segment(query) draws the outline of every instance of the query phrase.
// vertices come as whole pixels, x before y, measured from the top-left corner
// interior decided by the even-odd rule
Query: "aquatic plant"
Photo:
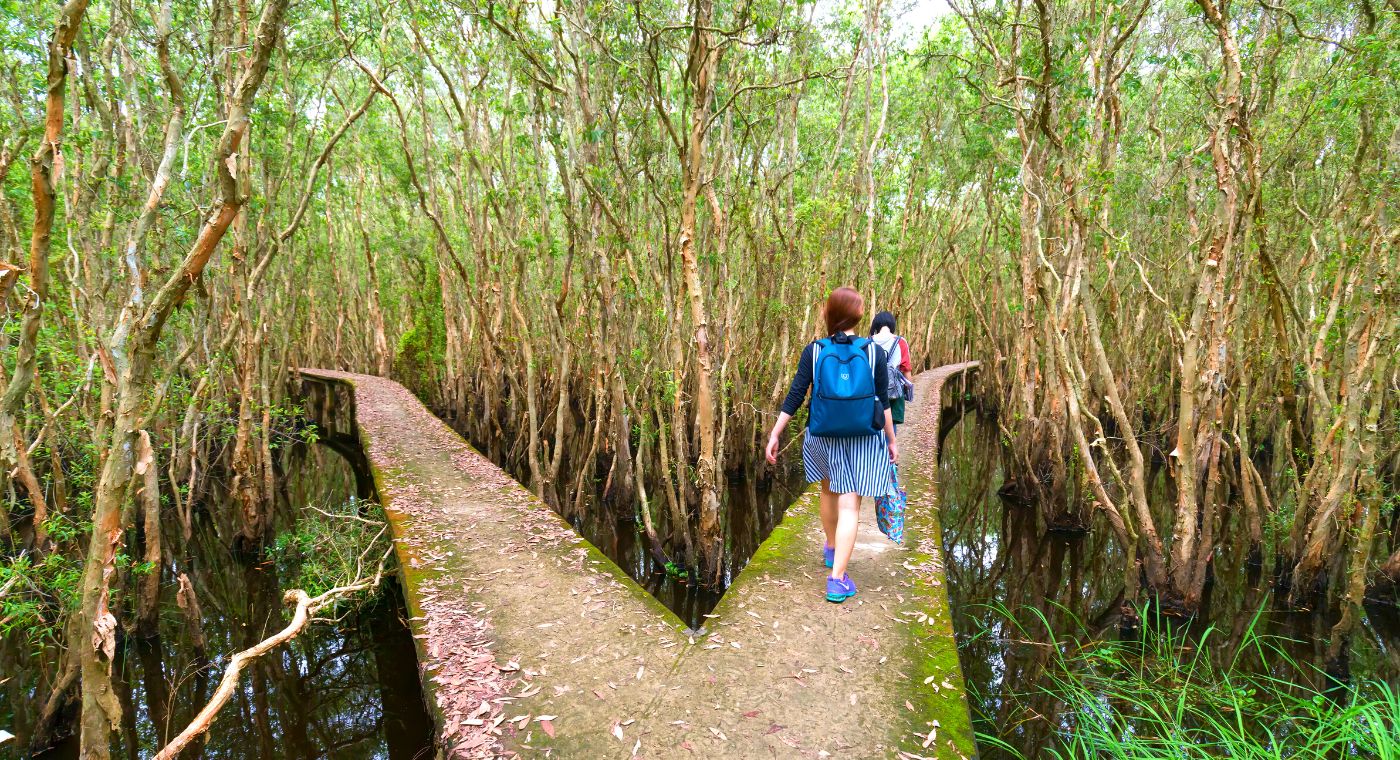
[[[1289,640],[1259,632],[1259,613],[1239,633],[1231,634],[1213,626],[1197,634],[1142,612],[1146,623],[1139,637],[1129,639],[1094,638],[1082,624],[1068,636],[1058,635],[1040,609],[1031,615],[1042,629],[1036,634],[1013,622],[1027,645],[1045,647],[1044,674],[1027,690],[1008,693],[1003,714],[1024,714],[1052,722],[1050,745],[1035,754],[1060,758],[1183,759],[1229,757],[1238,759],[1273,758],[1297,760],[1345,757],[1400,758],[1400,690],[1381,680],[1366,680],[1347,685],[1292,657],[1284,646]],[[986,748],[1015,757],[1026,757],[1006,736],[983,732],[977,736]],[[1018,619],[1003,607],[997,611],[1010,622]],[[1285,678],[1276,673],[1303,673],[1305,678]],[[1042,713],[1047,702],[1055,707],[1052,715]]]

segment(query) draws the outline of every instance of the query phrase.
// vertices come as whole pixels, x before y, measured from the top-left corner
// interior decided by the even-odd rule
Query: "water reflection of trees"
[[[970,415],[948,434],[941,463],[942,527],[960,654],[979,731],[999,737],[1033,758],[1067,725],[1048,687],[1053,646],[1065,647],[1086,639],[1121,636],[1124,555],[1107,530],[1091,522],[1091,531],[1078,535],[1049,532],[1038,521],[1038,510],[1004,500],[997,491],[1005,480],[995,426]],[[1272,602],[1269,576],[1247,556],[1248,541],[1224,541],[1214,560],[1212,574],[1199,614],[1188,621],[1156,621],[1185,631],[1188,641],[1199,641],[1209,627],[1216,630],[1204,641],[1219,665],[1234,652],[1262,607],[1259,628],[1286,655],[1264,661],[1243,659],[1288,682],[1319,691],[1329,688],[1327,669],[1360,678],[1400,679],[1400,621],[1392,608],[1370,607],[1340,669],[1327,662],[1327,643],[1332,623],[1325,612],[1298,612]],[[1226,525],[1228,531],[1244,530],[1242,525]],[[996,749],[984,747],[986,756],[996,756]]]
[[[412,758],[431,748],[431,731],[417,679],[416,655],[404,621],[398,589],[392,580],[381,598],[331,624],[315,624],[284,647],[256,661],[200,746],[186,751],[187,758],[244,760],[254,758]],[[172,534],[166,544],[177,548],[174,567],[190,579],[203,613],[201,630],[195,631],[178,610],[176,583],[164,584],[158,636],[123,636],[114,671],[114,684],[123,707],[123,724],[114,737],[114,757],[148,757],[183,728],[211,696],[229,654],[250,647],[285,625],[284,592],[289,589],[272,561],[230,553],[226,526],[200,519],[188,543]],[[340,503],[357,492],[355,473],[342,458],[320,447],[310,447],[283,463],[287,474],[279,484],[278,524],[290,527],[300,506]],[[22,668],[27,659],[23,650],[6,641],[0,648],[0,660]],[[23,699],[14,710],[20,714],[35,697],[16,688],[6,695]],[[49,756],[64,757],[75,751],[63,746]],[[232,512],[215,507],[204,514]]]
[[[1093,621],[1099,626],[1116,611],[1122,599],[1121,573],[1114,570],[1119,553],[1105,532],[1072,535],[1042,532],[1036,510],[1025,509],[1002,498],[997,491],[1003,479],[994,428],[970,416],[949,433],[941,466],[942,520],[962,664],[972,691],[973,707],[982,731],[1001,734],[1030,756],[1045,745],[1054,729],[1055,706],[1050,698],[1033,687],[1040,682],[1050,657],[1051,632],[1074,630],[1079,625],[1070,621]],[[1020,699],[1008,699],[1012,691],[1024,694]]]
[[[373,757],[384,756],[382,703],[372,627],[381,624],[376,618],[396,614],[392,607],[352,613],[340,626],[317,626],[252,666],[233,701],[217,721],[199,755],[206,758]],[[284,625],[283,586],[265,563],[221,562],[204,553],[205,561],[192,575],[205,603],[205,631],[209,652],[218,654],[212,663],[199,653],[182,625],[170,626],[158,639],[131,642],[122,661],[119,688],[133,718],[123,737],[124,751],[135,757],[135,749],[161,746],[193,717],[210,695],[227,654],[253,645]]]
[[[698,628],[722,597],[725,590],[776,526],[781,523],[787,507],[807,490],[800,471],[790,466],[765,477],[730,477],[722,505],[725,547],[721,583],[713,586],[668,571],[664,562],[646,548],[646,540],[641,521],[636,514],[618,515],[614,509],[601,505],[600,497],[582,500],[585,509],[569,518],[573,528],[632,577],[647,591],[689,624]]]

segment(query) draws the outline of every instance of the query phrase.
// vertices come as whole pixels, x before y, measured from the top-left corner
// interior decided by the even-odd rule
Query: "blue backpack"
[[[823,437],[856,437],[872,435],[883,429],[883,406],[876,394],[874,369],[875,361],[875,346],[868,338],[855,338],[845,341],[837,341],[827,338],[816,342],[813,360],[812,394],[810,408],[809,433]]]

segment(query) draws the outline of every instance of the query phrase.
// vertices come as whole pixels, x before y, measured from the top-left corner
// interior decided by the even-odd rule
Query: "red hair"
[[[845,286],[837,288],[830,293],[823,312],[828,335],[832,335],[855,327],[863,316],[864,309],[863,298],[854,288]]]

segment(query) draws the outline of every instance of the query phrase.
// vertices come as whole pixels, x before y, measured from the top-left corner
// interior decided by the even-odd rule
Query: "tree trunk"
[[[137,602],[139,630],[143,636],[151,637],[158,634],[160,590],[163,562],[161,539],[160,498],[156,457],[148,432],[142,429],[138,436],[138,463],[136,467],[136,475],[141,478],[138,495],[142,508],[142,529],[144,541],[143,559],[150,568],[141,580]]]
[[[866,199],[863,253],[866,260],[869,280],[868,301],[868,313],[876,313],[877,305],[885,296],[880,290],[880,284],[876,279],[876,267],[874,253],[874,235],[876,224],[877,191],[875,177],[875,164],[876,154],[885,131],[889,105],[888,73],[880,12],[881,0],[868,0],[866,35],[870,41],[866,51],[871,61],[868,72],[866,100],[869,108],[869,79],[873,79],[877,63],[880,71],[881,100],[877,125],[865,151],[864,164]]]
[[[515,284],[511,286],[509,300],[510,307],[520,333],[520,347],[526,375],[525,394],[528,429],[527,458],[531,490],[543,500],[544,497],[545,478],[540,453],[540,425],[537,395],[538,381],[533,339],[530,334],[530,326],[520,306],[518,292],[523,275],[523,257],[520,275]]]
[[[56,184],[63,173],[63,156],[61,148],[69,54],[88,7],[88,0],[69,0],[61,8],[47,50],[47,67],[45,117],[43,141],[31,160],[31,179],[34,214],[29,257],[29,284],[21,321],[19,345],[16,350],[14,368],[0,400],[0,493],[8,490],[9,473],[18,465],[20,443],[15,443],[18,416],[33,379],[38,350],[39,329],[48,292],[48,262],[57,201]]]
[[[704,576],[712,582],[718,582],[722,571],[723,531],[719,497],[722,475],[718,470],[716,459],[715,401],[711,384],[713,368],[704,291],[695,249],[697,206],[703,181],[704,147],[709,124],[711,88],[719,54],[712,41],[713,0],[696,0],[689,55],[689,72],[693,93],[689,139],[682,157],[682,199],[678,240],[695,339],[697,367],[697,388],[694,403],[699,446],[697,482],[700,493],[699,537]]]
[[[209,212],[191,250],[147,305],[139,289],[134,289],[108,342],[117,374],[116,406],[105,460],[95,488],[93,528],[82,580],[82,598],[75,645],[80,647],[83,705],[79,753],[85,758],[104,760],[109,756],[109,732],[120,725],[120,709],[111,685],[111,665],[114,652],[116,621],[108,607],[110,579],[125,530],[122,516],[137,463],[138,432],[144,425],[156,348],[167,319],[203,270],[246,200],[230,170],[246,137],[254,98],[266,74],[270,57],[277,44],[289,0],[267,0],[250,52],[243,62],[230,101],[214,164],[219,177],[220,196]],[[71,5],[86,6],[81,0],[71,0]]]
[[[1175,461],[1177,492],[1171,556],[1172,589],[1186,610],[1194,610],[1199,603],[1204,581],[1203,566],[1213,550],[1213,517],[1218,495],[1212,485],[1219,472],[1220,432],[1228,346],[1226,339],[1230,307],[1224,296],[1231,266],[1240,228],[1239,183],[1230,155],[1241,152],[1243,140],[1235,134],[1244,129],[1239,50],[1222,10],[1211,0],[1198,0],[1207,22],[1217,36],[1222,56],[1223,75],[1219,89],[1220,111],[1210,137],[1219,201],[1215,222],[1199,261],[1192,310],[1182,347]]]
[[[387,339],[385,321],[379,298],[380,286],[376,257],[363,217],[363,195],[357,194],[354,207],[356,224],[360,235],[367,268],[368,286],[368,303],[372,334],[373,355],[375,359],[376,372],[383,377],[388,377],[391,370],[392,358]],[[366,184],[364,172],[360,171],[360,186],[361,192]]]

